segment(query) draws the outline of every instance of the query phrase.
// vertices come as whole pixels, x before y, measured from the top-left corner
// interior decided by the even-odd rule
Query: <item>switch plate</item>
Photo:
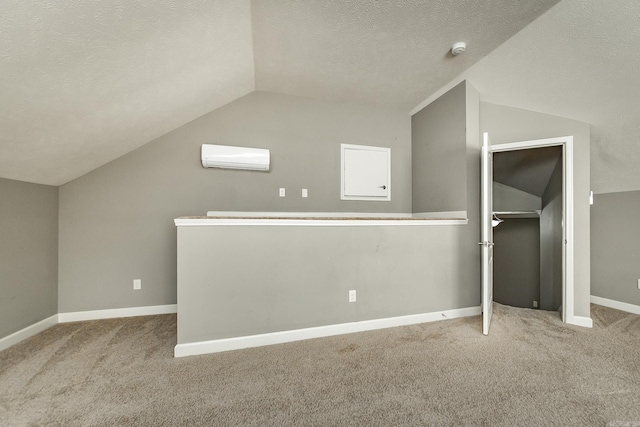
[[[141,279],[134,279],[133,282],[133,289],[136,290],[140,290],[141,288]]]
[[[285,189],[286,188],[279,188],[279,197],[285,197],[286,192]]]
[[[638,279],[638,281],[637,285],[639,290],[640,290],[640,279]]]
[[[349,290],[349,302],[356,302],[356,290]]]
[[[303,188],[301,194],[301,195],[303,198],[307,198],[308,196],[308,190],[305,188]]]
[[[538,301],[533,300],[535,301],[533,301],[533,306],[534,308],[538,308]]]

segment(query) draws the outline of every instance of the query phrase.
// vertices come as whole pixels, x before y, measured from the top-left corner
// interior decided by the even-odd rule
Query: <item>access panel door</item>
[[[342,168],[341,195],[341,200],[377,200],[388,201],[391,197],[390,148],[341,144],[341,164]]]

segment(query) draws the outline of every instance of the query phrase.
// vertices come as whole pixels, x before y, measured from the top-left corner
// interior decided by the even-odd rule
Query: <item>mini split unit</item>
[[[269,171],[270,163],[270,153],[268,149],[251,148],[231,146],[203,144],[201,151],[202,166],[206,168],[219,168],[263,171]]]

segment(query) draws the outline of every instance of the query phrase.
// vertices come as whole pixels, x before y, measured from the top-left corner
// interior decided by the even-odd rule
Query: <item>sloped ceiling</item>
[[[509,0],[480,1],[426,0],[366,1],[358,0],[306,1],[290,0],[261,0],[252,2],[257,89],[336,101],[375,104],[407,111],[501,44],[553,5],[557,0],[515,1]],[[466,54],[454,58],[449,52],[450,47],[459,40],[469,43]]]
[[[431,99],[466,78],[479,90],[481,100],[492,103],[512,106],[582,121],[591,124],[591,187],[595,193],[640,190],[640,111],[638,107],[640,96],[640,57],[637,53],[640,46],[640,3],[636,0],[618,0],[610,2],[575,0],[563,0],[535,21],[434,94]]]
[[[255,86],[250,5],[248,1],[160,0],[152,1],[110,0],[33,0],[2,0],[0,8],[0,176],[23,181],[59,185],[82,175],[194,119],[254,90]]]
[[[493,154],[493,175],[494,181],[536,196],[541,198],[545,191],[556,166],[562,155],[562,148],[558,146],[520,150],[501,152],[497,152]]]
[[[640,2],[633,0],[603,2],[576,0],[495,1],[420,0],[345,0],[325,1],[273,0],[152,0],[148,1],[82,0],[3,0],[0,5],[0,177],[53,185],[66,183],[194,119],[256,89],[344,102],[369,103],[408,111],[431,100],[466,78],[480,91],[481,100],[571,118],[592,124],[591,183],[595,193],[640,190],[640,119],[637,106],[640,95]],[[447,49],[456,41],[468,42],[466,54],[452,58]]]
[[[53,185],[66,183],[194,119],[256,89],[344,102],[369,103],[407,111],[542,14],[559,0],[469,2],[454,0],[346,0],[324,1],[274,0],[163,0],[138,1],[122,0],[5,0],[0,5],[0,177]],[[456,41],[467,41],[468,53],[454,58],[447,51]]]

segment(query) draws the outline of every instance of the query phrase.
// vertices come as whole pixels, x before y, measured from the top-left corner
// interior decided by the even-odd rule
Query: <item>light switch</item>
[[[302,188],[302,196],[303,198],[307,198],[308,196],[308,191],[305,187],[303,190]]]
[[[285,197],[286,191],[285,193],[285,188],[280,188],[279,191],[279,196],[281,197]]]

